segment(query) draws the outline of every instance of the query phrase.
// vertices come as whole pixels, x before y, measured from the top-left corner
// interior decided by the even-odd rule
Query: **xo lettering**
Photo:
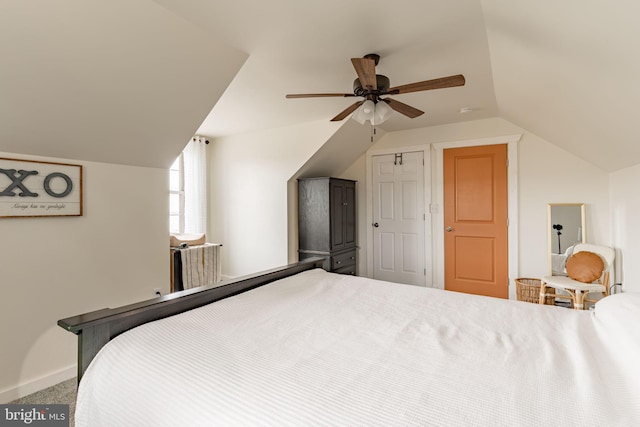
[[[31,191],[24,182],[27,177],[34,175],[38,175],[38,171],[31,171],[11,169],[4,169],[0,168],[0,173],[5,175],[12,181],[4,190],[0,192],[0,197],[4,196],[13,197],[17,195],[20,197],[37,197],[38,193]],[[50,196],[56,198],[62,198],[68,195],[73,190],[73,184],[71,178],[66,174],[59,172],[54,172],[47,175],[43,182],[43,190]],[[56,178],[60,178],[65,182],[66,188],[60,192],[56,192],[51,189],[51,181]]]

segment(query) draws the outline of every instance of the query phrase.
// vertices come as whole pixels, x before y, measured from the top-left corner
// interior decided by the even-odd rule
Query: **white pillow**
[[[177,247],[186,242],[189,246],[202,245],[206,243],[206,237],[204,233],[198,233],[194,234],[170,234],[170,247]]]
[[[638,355],[640,355],[640,292],[624,292],[606,297],[597,302],[595,306],[594,316],[596,321],[602,328],[602,333],[610,345],[620,349],[620,351],[630,351],[636,360]]]
[[[574,245],[569,246],[566,250],[564,254],[564,255],[568,258],[572,255],[575,247],[575,243]]]
[[[626,325],[634,327],[632,329],[640,331],[638,327],[640,324],[640,292],[622,292],[624,293],[613,294],[598,301],[595,306],[596,312],[596,316],[606,322],[611,321],[618,325],[611,325],[620,327]]]

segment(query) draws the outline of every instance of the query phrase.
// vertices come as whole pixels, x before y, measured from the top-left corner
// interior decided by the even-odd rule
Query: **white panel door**
[[[425,286],[425,223],[424,200],[424,171],[423,152],[408,153],[373,156],[373,198],[374,278],[388,281]]]

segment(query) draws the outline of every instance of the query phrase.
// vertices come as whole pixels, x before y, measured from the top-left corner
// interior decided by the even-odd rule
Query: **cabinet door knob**
[[[336,263],[337,265],[341,264],[341,261],[336,261]]]

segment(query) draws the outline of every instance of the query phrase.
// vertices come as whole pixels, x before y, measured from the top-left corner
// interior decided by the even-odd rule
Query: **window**
[[[208,141],[201,137],[195,136],[188,144],[170,168],[169,197],[169,203],[170,233],[205,233],[206,225],[206,204],[207,200],[206,189],[206,145]]]
[[[169,188],[170,198],[170,207],[169,211],[170,221],[170,233],[184,233],[185,225],[185,202],[184,179],[184,157],[182,152],[170,167],[170,184]]]

